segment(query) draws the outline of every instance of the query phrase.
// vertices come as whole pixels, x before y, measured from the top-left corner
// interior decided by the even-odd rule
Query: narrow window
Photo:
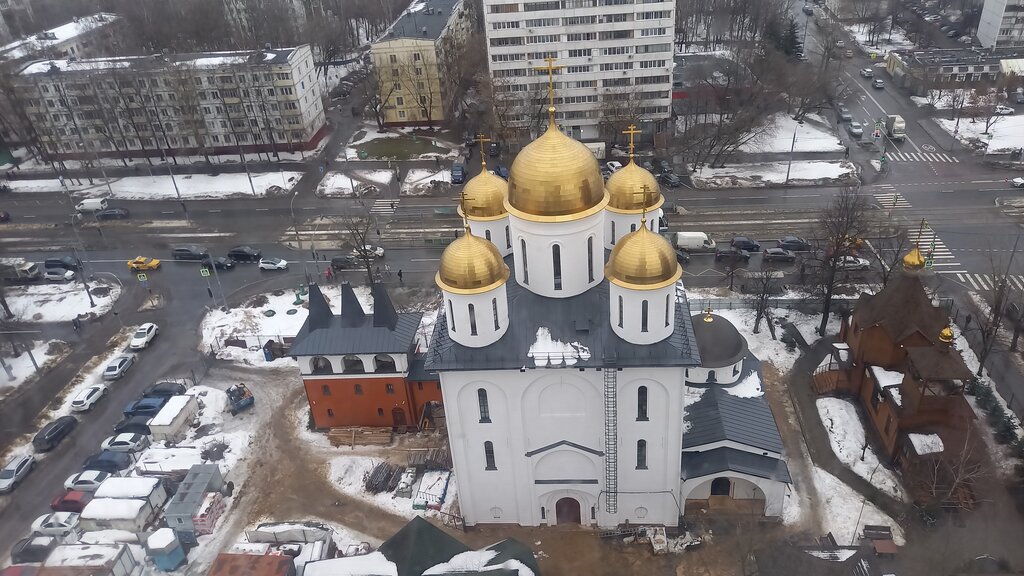
[[[359,396],[363,395],[363,390],[361,384],[355,384],[354,387],[354,395]]]
[[[479,422],[482,423],[490,423],[488,398],[486,389],[480,388],[477,392],[480,417]]]
[[[648,421],[648,390],[646,386],[641,386],[638,388],[637,399],[637,421]]]
[[[504,229],[505,231],[506,249],[511,249],[512,245],[511,246],[510,229],[509,225],[506,225]]]
[[[386,383],[386,390],[387,394],[392,395],[394,394],[394,388],[393,384],[388,383],[387,385]]]
[[[491,234],[490,230],[485,230],[485,239],[489,241],[491,241]]]
[[[665,302],[665,327],[668,327],[670,324],[671,298],[671,294],[667,294]]]
[[[494,324],[494,330],[497,331],[500,329],[499,317],[497,299],[492,297],[492,312]]]
[[[618,297],[618,327],[623,328],[623,321],[624,309],[623,302],[623,298],[620,294]]]
[[[450,331],[454,332],[456,331],[456,327],[454,314],[453,307],[451,300],[448,301],[449,323]]]
[[[542,506],[540,509],[540,516],[543,521],[546,517],[546,514],[545,507]]]
[[[561,260],[560,259],[560,245],[556,244],[552,246],[552,262],[553,268],[554,290],[562,290]]]
[[[474,336],[478,334],[477,329],[475,313],[475,307],[472,303],[468,305],[468,310],[470,326],[471,335]]]
[[[384,412],[383,408],[378,408],[377,411],[379,417],[383,417],[384,416]]]
[[[648,332],[648,312],[649,304],[647,300],[642,300],[641,319],[641,332]]]
[[[611,244],[615,245],[616,239],[616,224],[614,220],[612,220],[611,223]]]
[[[588,282],[594,282],[594,246],[593,248],[594,239],[592,235],[590,238],[589,236],[587,241],[588,257]]]
[[[417,382],[417,389],[420,391],[424,390],[423,389],[423,382]]]
[[[525,239],[520,238],[521,248],[522,263],[523,277],[523,284],[529,284],[528,266],[527,251]]]
[[[334,413],[333,409],[327,409],[327,416],[331,418],[333,418],[334,417]]]
[[[322,395],[326,396],[330,396],[331,394],[330,386],[328,385],[323,385],[322,388]]]
[[[485,461],[485,470],[496,470],[495,459],[493,444],[491,441],[487,441],[484,443]]]
[[[638,440],[636,448],[636,469],[641,470],[647,469],[647,444],[645,440]]]
[[[635,232],[636,230],[636,224],[634,223],[630,225],[630,230],[631,232]]]

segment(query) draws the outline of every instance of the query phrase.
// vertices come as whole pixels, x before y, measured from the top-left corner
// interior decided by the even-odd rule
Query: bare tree
[[[873,226],[874,230],[870,237],[870,251],[879,268],[878,272],[882,286],[886,285],[900,267],[903,256],[913,247],[906,227],[896,222],[891,216],[891,207],[881,206],[882,210],[890,209],[890,216],[879,221]]]
[[[988,311],[981,311],[976,317],[968,315],[964,329],[970,329],[972,323],[977,324],[977,328],[981,341],[981,349],[978,355],[979,365],[976,375],[980,377],[983,373],[985,363],[987,359],[995,349],[997,341],[999,340],[1004,314],[1012,296],[1010,279],[1013,260],[1019,247],[1020,239],[1019,234],[1006,263],[996,256],[996,251],[990,251],[990,262],[994,289],[992,301]]]
[[[343,216],[341,223],[341,236],[339,240],[342,246],[352,245],[353,249],[353,256],[359,260],[367,274],[368,283],[372,285],[378,280],[374,270],[375,255],[362,248],[370,244],[370,232],[374,225],[372,215],[368,216],[358,214]]]
[[[623,132],[631,125],[636,125],[641,123],[643,119],[642,109],[644,104],[642,93],[642,86],[607,87],[600,96],[601,102],[598,109],[600,119],[599,128],[602,138],[606,141],[613,143],[619,143],[624,137]]]
[[[3,314],[5,319],[13,319],[15,315],[14,314],[11,309],[6,298],[6,283],[3,278],[0,278],[0,308],[2,308]]]
[[[465,96],[473,89],[479,73],[487,71],[486,56],[486,48],[482,35],[476,34],[467,35],[452,33],[444,37],[437,51],[437,65],[440,72],[441,96],[441,107],[448,119],[453,119],[458,111],[466,106]]]
[[[753,333],[759,333],[762,320],[766,322],[773,341],[776,337],[770,306],[770,299],[779,286],[779,275],[774,266],[762,264],[762,269],[754,271],[747,270],[744,274],[744,285],[754,304],[755,316]]]
[[[171,80],[176,100],[178,114],[181,122],[195,143],[195,148],[208,164],[210,162],[209,149],[207,142],[207,128],[205,122],[205,116],[202,110],[200,92],[195,82],[195,69],[193,65],[183,62],[171,67]]]
[[[977,482],[988,476],[987,471],[981,460],[975,453],[977,441],[973,434],[974,426],[970,424],[967,428],[963,443],[959,448],[951,446],[935,458],[919,458],[910,473],[919,496],[923,497],[925,507],[937,507],[967,510],[972,509],[975,502],[973,488]]]
[[[435,120],[434,113],[434,108],[441,104],[440,86],[441,82],[436,57],[432,52],[422,53],[422,60],[418,61],[411,59],[399,62],[398,66],[400,81],[403,88],[408,94],[406,98],[411,98],[420,120],[425,122],[428,126],[432,126]]]
[[[837,289],[844,280],[844,259],[855,253],[861,240],[869,230],[868,223],[868,204],[866,196],[860,195],[857,186],[844,186],[821,213],[818,224],[819,230],[817,236],[824,246],[819,247],[816,258],[816,285],[821,297],[822,317],[818,333],[825,334],[833,298]]]

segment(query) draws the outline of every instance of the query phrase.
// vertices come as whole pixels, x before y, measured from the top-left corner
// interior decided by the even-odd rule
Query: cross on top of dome
[[[555,120],[554,93],[553,92],[553,78],[555,71],[560,69],[563,67],[554,65],[556,58],[548,56],[544,59],[548,66],[536,68],[537,71],[547,71],[548,75],[548,86],[549,106],[548,110],[549,114],[549,122],[553,124]]]
[[[636,129],[636,124],[630,124],[622,133],[628,135],[629,139],[629,158],[632,159],[634,158],[634,149],[635,151],[634,136],[635,134],[639,134],[642,132]]]
[[[484,153],[484,144],[493,141],[482,134],[478,134],[476,138],[479,145],[480,157],[483,171],[487,171],[486,156]]]

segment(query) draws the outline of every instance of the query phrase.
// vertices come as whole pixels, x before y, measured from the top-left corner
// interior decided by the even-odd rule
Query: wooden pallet
[[[391,444],[393,435],[391,427],[363,427],[353,426],[347,427],[331,428],[328,432],[328,438],[331,444],[336,447],[345,446],[353,447],[356,445],[368,445],[385,446]]]

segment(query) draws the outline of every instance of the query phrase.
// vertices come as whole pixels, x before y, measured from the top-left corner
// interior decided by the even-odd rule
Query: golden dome
[[[955,338],[953,330],[947,325],[940,331],[939,336],[939,340],[944,343],[948,344],[952,342]]]
[[[509,269],[494,244],[467,232],[446,247],[440,259],[439,269],[435,277],[435,282],[442,290],[457,294],[474,294],[486,292],[495,288],[506,281],[509,276]]]
[[[563,134],[552,121],[544,134],[528,145],[518,154],[512,165],[508,182],[508,196],[504,205],[509,212],[522,219],[539,222],[555,222],[578,220],[602,210],[607,202],[603,179],[595,156],[587,147]]]
[[[609,202],[607,208],[612,211],[622,213],[638,213],[656,210],[664,203],[664,198],[661,194],[659,185],[653,174],[638,165],[631,158],[628,164],[610,176],[605,186],[609,196]]]
[[[912,250],[905,255],[902,259],[903,266],[905,270],[911,270],[911,271],[924,269],[926,265],[926,261],[919,248],[915,246]]]
[[[605,276],[609,281],[625,288],[640,290],[652,290],[661,288],[674,283],[681,277],[682,269],[678,263],[673,248],[666,239],[652,232],[645,226],[641,226],[636,231],[626,235],[617,243],[612,251],[605,269]]]
[[[504,203],[508,190],[508,184],[504,179],[483,169],[480,174],[470,179],[464,186],[463,190],[465,213],[462,206],[458,206],[458,214],[472,220],[483,221],[500,219],[507,215]]]

